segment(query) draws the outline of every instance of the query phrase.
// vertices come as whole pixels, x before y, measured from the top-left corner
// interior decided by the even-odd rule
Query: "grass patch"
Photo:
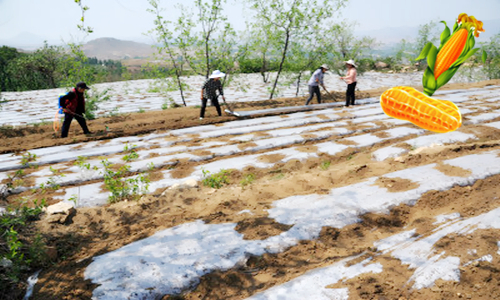
[[[202,170],[203,176],[202,183],[205,187],[206,186],[218,189],[227,184],[229,184],[228,176],[226,175],[230,174],[230,171],[222,169],[217,173],[213,173],[213,175],[210,171],[203,169]]]
[[[244,188],[248,185],[252,183],[255,179],[255,175],[253,174],[248,174],[240,181],[240,185]]]
[[[331,164],[331,162],[329,161],[324,161],[320,164],[320,168],[323,170],[325,170],[329,169],[329,168]]]

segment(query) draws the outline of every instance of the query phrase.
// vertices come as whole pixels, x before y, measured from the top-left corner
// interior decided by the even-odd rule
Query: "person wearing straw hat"
[[[346,76],[344,77],[340,77],[340,79],[342,79],[347,83],[346,98],[346,108],[350,105],[355,105],[355,89],[357,81],[356,80],[357,73],[356,69],[357,67],[354,61],[351,59],[352,60],[345,61],[346,66],[348,70]]]
[[[319,87],[320,84],[326,91],[326,89],[323,82],[324,74],[325,72],[329,70],[328,66],[324,64],[314,72],[311,77],[308,83],[309,91],[309,97],[306,101],[305,105],[308,105],[314,96],[314,94],[316,94],[318,102],[319,103],[321,103],[321,95]]]
[[[73,90],[69,92],[66,95],[59,98],[59,103],[62,108],[65,115],[61,133],[61,138],[67,138],[71,122],[75,118],[80,125],[84,133],[88,135],[92,133],[88,129],[84,116],[85,112],[85,98],[84,91],[90,89],[85,82],[78,82]]]
[[[222,96],[223,100],[225,100],[223,93],[222,84],[220,78],[225,76],[225,73],[218,70],[215,70],[204,83],[202,87],[201,94],[201,98],[202,104],[200,114],[200,121],[204,118],[205,111],[208,99],[210,99],[212,106],[215,106],[218,114],[220,116],[222,115],[220,105],[218,101],[216,91],[218,90],[220,95]]]

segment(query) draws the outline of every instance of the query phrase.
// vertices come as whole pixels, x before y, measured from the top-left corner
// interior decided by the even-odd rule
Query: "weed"
[[[138,113],[143,113],[146,111],[142,108],[141,107],[138,111]]]
[[[253,174],[247,174],[244,179],[241,180],[240,183],[243,189],[244,187],[252,183],[255,179],[255,175]]]
[[[130,172],[130,166],[126,165],[121,166],[115,171],[113,170],[113,166],[107,159],[100,161],[104,168],[103,173],[105,186],[111,193],[108,199],[110,203],[113,203],[127,199],[135,200],[148,191],[150,181],[148,176],[145,174],[141,174],[131,177],[126,177],[124,176]]]
[[[320,164],[320,168],[323,170],[325,170],[329,169],[329,168],[331,164],[331,162],[329,161],[324,161]]]
[[[32,162],[36,162],[36,158],[37,158],[36,154],[33,154],[29,152],[26,152],[26,153],[22,155],[21,164],[22,166],[30,168],[36,165],[32,164],[30,163]]]
[[[87,97],[85,105],[86,109],[84,115],[86,119],[91,120],[95,119],[96,117],[95,113],[99,108],[99,104],[110,100],[111,99],[111,95],[107,94],[112,90],[108,88],[102,91],[95,89],[92,90],[92,94],[88,97]]]
[[[135,150],[133,149],[137,147],[136,145],[129,146],[131,145],[127,144],[126,144],[124,148],[124,152],[129,153],[124,156],[123,156],[122,160],[129,162],[137,159],[139,156]]]
[[[27,231],[28,222],[36,221],[46,205],[45,200],[41,201],[33,201],[33,207],[29,207],[23,202],[18,207],[8,206],[6,214],[0,214],[0,290],[7,291],[21,279],[22,274],[27,272],[33,267],[37,267],[45,264],[47,259],[45,252],[45,245],[39,233],[31,240],[25,238],[23,233]]]
[[[204,186],[209,186],[213,188],[219,189],[220,188],[225,184],[229,184],[227,174],[230,174],[230,171],[229,171],[222,169],[217,173],[211,174],[209,170],[202,169],[203,177],[202,182]]]
[[[74,207],[77,207],[78,205],[78,196],[76,195],[72,195],[68,200],[74,203]]]
[[[348,161],[352,159],[353,157],[354,159],[354,154],[350,154],[347,158],[346,160],[348,160]]]
[[[59,189],[60,188],[60,184],[58,184],[58,183],[62,177],[66,176],[59,171],[51,167],[50,168],[50,172],[51,170],[52,174],[48,179],[46,183],[44,183],[40,184],[39,189],[35,189],[33,193],[41,192],[41,194],[43,194],[49,189],[54,191]]]
[[[20,169],[16,171],[15,170],[14,174],[9,174],[7,177],[7,181],[4,185],[0,186],[0,196],[5,197],[14,189],[15,189],[24,185],[24,179],[25,174],[23,169]]]
[[[279,180],[284,178],[286,176],[282,173],[279,174],[271,178],[273,180]]]

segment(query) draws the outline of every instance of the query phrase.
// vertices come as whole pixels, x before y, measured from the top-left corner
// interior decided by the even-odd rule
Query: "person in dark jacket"
[[[218,97],[216,93],[217,89],[224,100],[225,100],[223,93],[222,84],[220,78],[225,76],[225,73],[218,71],[220,70],[215,70],[209,78],[204,83],[202,87],[201,94],[201,98],[202,104],[200,114],[200,121],[204,118],[205,111],[208,99],[210,99],[212,106],[215,106],[217,111],[218,115],[221,116],[221,109],[218,101]]]
[[[88,128],[84,117],[83,116],[85,112],[85,98],[84,94],[85,90],[90,89],[84,82],[78,82],[74,88],[66,95],[60,98],[60,105],[63,109],[64,115],[65,115],[64,120],[62,127],[61,138],[67,138],[71,122],[75,118],[78,122],[83,130],[84,134],[89,134],[91,133]]]

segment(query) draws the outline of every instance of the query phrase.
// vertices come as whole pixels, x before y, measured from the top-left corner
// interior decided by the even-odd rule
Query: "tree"
[[[500,79],[500,33],[496,34],[496,35],[492,36],[489,42],[485,42],[481,43],[482,45],[482,50],[486,53],[486,57],[484,57],[484,62],[482,70],[485,75],[486,75],[488,79]]]
[[[177,45],[181,51],[184,58],[194,73],[208,78],[210,74],[214,69],[214,62],[229,61],[235,61],[232,51],[235,43],[235,32],[232,28],[226,17],[222,14],[223,10],[222,5],[227,2],[224,0],[195,0],[195,7],[196,13],[192,10],[184,6],[180,6],[182,13],[181,17],[177,20],[176,27],[178,34],[177,41]],[[200,32],[195,28],[198,24]]]
[[[318,31],[321,23],[332,17],[334,13],[344,5],[347,0],[248,0],[252,7],[256,12],[256,21],[252,26],[262,26],[269,39],[276,47],[281,49],[280,54],[278,71],[271,90],[270,99],[274,96],[281,72],[286,61],[291,43],[311,30]]]
[[[161,16],[161,12],[158,1],[154,0],[149,0],[150,5],[154,8],[147,10],[155,15],[155,19],[154,23],[156,27],[153,31],[157,34],[157,41],[163,45],[157,47],[159,54],[166,53],[170,62],[173,66],[175,77],[184,106],[187,106],[184,96],[183,85],[181,80],[181,76],[183,72],[184,58],[182,57],[179,59],[174,51],[172,43],[173,37],[173,33],[167,28],[171,23],[167,21]]]
[[[331,28],[326,35],[329,40],[328,43],[331,44],[331,52],[334,54],[333,65],[332,69],[336,71],[340,75],[339,69],[344,69],[344,61],[351,59],[355,61],[359,61],[363,54],[377,45],[376,39],[365,36],[360,38],[359,38],[354,35],[354,28],[356,23],[350,23],[345,20],[340,23],[329,25],[328,28]]]
[[[0,47],[0,92],[3,91],[14,90],[14,86],[11,77],[8,72],[8,67],[9,63],[17,59],[22,54],[17,51],[17,49],[11,47],[5,46]]]
[[[299,94],[301,81],[304,72],[313,70],[319,67],[322,61],[325,61],[329,52],[330,44],[325,43],[326,39],[322,39],[311,32],[311,33],[293,41],[290,44],[290,50],[285,68],[291,72],[297,87],[296,92],[296,97]]]
[[[253,72],[259,72],[261,75],[264,83],[268,82],[270,75],[270,71],[277,69],[276,57],[277,52],[272,43],[272,34],[267,31],[271,28],[262,26],[246,26],[250,29],[246,38],[248,46],[248,55],[244,57],[240,63],[240,68],[243,67],[241,63],[251,63],[253,68]]]

